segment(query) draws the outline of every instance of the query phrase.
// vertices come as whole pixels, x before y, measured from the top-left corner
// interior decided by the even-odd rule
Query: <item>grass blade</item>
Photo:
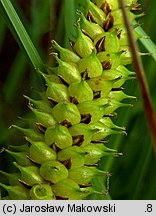
[[[153,58],[156,62],[156,46],[153,42],[148,36],[143,29],[139,26],[135,28],[135,32],[141,37],[139,39],[143,45]],[[135,23],[136,25],[136,20]]]
[[[76,30],[73,25],[76,19],[76,15],[75,12],[76,10],[75,5],[75,1],[71,0],[64,0],[64,4],[63,6],[64,10],[64,14],[65,30],[65,39],[64,43],[65,47],[68,47],[69,45],[69,39],[71,36],[71,32],[74,36],[76,34]],[[70,16],[70,20],[69,18]]]
[[[7,15],[15,30],[18,37],[24,48],[32,63],[35,68],[38,68],[43,71],[44,69],[44,67],[41,59],[29,36],[19,17],[16,12],[10,0],[0,0],[0,3],[2,7]]]

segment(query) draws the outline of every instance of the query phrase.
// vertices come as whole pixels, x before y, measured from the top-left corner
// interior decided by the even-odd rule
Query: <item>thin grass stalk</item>
[[[4,10],[13,26],[24,48],[32,63],[35,68],[39,68],[39,69],[44,71],[44,68],[43,63],[40,57],[38,52],[37,51],[30,38],[25,28],[15,10],[10,0],[0,0],[0,5],[3,10]]]

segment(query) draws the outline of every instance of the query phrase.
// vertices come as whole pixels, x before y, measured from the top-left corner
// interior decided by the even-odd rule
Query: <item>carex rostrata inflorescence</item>
[[[76,24],[78,35],[75,42],[71,42],[71,49],[67,49],[60,46],[56,41],[52,40],[52,45],[57,53],[53,53],[58,65],[57,67],[51,69],[51,74],[40,73],[43,77],[46,83],[46,91],[39,93],[41,99],[37,100],[25,96],[29,101],[29,107],[36,117],[32,119],[28,128],[23,128],[13,125],[16,128],[23,132],[27,144],[20,146],[13,146],[5,150],[7,153],[12,155],[15,160],[14,164],[17,169],[17,173],[8,173],[0,171],[8,180],[8,185],[0,183],[1,186],[8,191],[8,195],[5,199],[34,199],[43,200],[66,199],[73,200],[86,199],[91,193],[97,193],[92,182],[93,178],[102,175],[109,176],[109,173],[97,168],[97,164],[102,157],[112,155],[117,156],[121,154],[115,150],[111,149],[106,146],[106,137],[115,134],[126,134],[125,128],[117,126],[113,123],[112,118],[119,107],[126,107],[132,105],[121,102],[125,99],[134,98],[135,97],[124,94],[122,86],[126,81],[135,78],[135,73],[127,69],[126,66],[132,63],[132,58],[126,30],[121,10],[117,0],[87,0],[87,5],[86,14],[77,11],[79,18]],[[134,19],[142,15],[133,13],[141,8],[136,0],[125,0],[126,6],[130,21],[133,24]]]

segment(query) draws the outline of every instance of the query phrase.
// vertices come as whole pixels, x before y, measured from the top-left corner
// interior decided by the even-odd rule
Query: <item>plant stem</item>
[[[133,32],[128,16],[125,5],[124,0],[119,0],[119,1],[122,11],[125,23],[125,25],[127,29],[128,36],[132,54],[134,65],[136,72],[138,80],[140,87],[141,92],[144,104],[144,108],[148,123],[151,134],[153,141],[153,146],[155,154],[156,156],[156,118],[150,95],[149,89],[146,77],[144,71],[140,56],[138,54],[138,49],[132,32]]]

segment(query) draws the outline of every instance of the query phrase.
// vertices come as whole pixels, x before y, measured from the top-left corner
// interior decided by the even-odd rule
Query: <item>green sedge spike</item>
[[[33,165],[31,166],[24,167],[20,165],[15,162],[14,163],[14,164],[19,170],[21,174],[20,179],[21,180],[28,185],[33,186],[35,184],[37,184],[44,183],[44,179],[40,176],[39,172],[39,168],[38,167]]]
[[[90,101],[93,100],[93,92],[91,88],[90,87],[87,82],[82,80],[81,82],[72,83],[69,87],[68,90],[70,97],[75,99],[75,101],[77,101],[79,103],[86,101]]]
[[[61,162],[63,162],[67,168],[81,167],[82,166],[85,164],[85,156],[86,152],[82,151],[82,149],[77,146],[72,146],[67,148],[66,148],[58,152],[58,160]]]
[[[26,152],[28,155],[29,151],[29,146],[24,144],[23,145],[19,145],[15,146],[16,145],[12,146],[14,145],[9,146],[11,150],[12,148],[14,151],[21,152]]]
[[[67,128],[67,127],[60,125],[56,125],[52,127],[50,127],[48,128],[45,133],[45,141],[48,146],[52,146],[54,144],[60,149],[66,148],[70,146],[72,146],[72,137]]]
[[[52,161],[48,161],[42,164],[40,168],[40,173],[42,177],[46,180],[51,182],[52,183],[56,183],[68,177],[68,171],[66,167],[61,163],[57,161],[53,160]]]
[[[57,199],[77,200],[81,200],[86,198],[88,196],[92,194],[97,193],[93,188],[89,187],[85,188],[81,188],[76,182],[69,178],[67,178],[63,180],[53,185],[52,184],[52,188],[54,192],[56,195]],[[103,193],[98,193],[101,194]]]
[[[12,156],[15,160],[14,164],[17,169],[17,173],[7,173],[1,170],[0,172],[10,186],[0,183],[0,187],[4,188],[8,193],[7,199],[21,199],[48,200],[63,199],[76,200],[87,199],[89,195],[94,194],[104,195],[103,192],[95,191],[93,179],[99,176],[111,176],[108,172],[98,169],[97,166],[102,157],[117,156],[123,155],[108,146],[108,137],[115,134],[126,135],[125,127],[115,125],[111,117],[116,115],[116,109],[123,107],[133,107],[128,103],[124,103],[124,100],[136,98],[125,93],[124,92],[123,84],[129,80],[135,79],[135,72],[129,70],[126,66],[132,63],[132,57],[128,40],[127,33],[123,20],[122,13],[117,0],[86,0],[86,13],[77,10],[79,18],[76,24],[77,33],[77,37],[71,45],[71,50],[60,46],[55,40],[51,41],[53,47],[57,53],[50,53],[54,56],[57,66],[53,68],[48,68],[48,74],[44,74],[38,70],[37,71],[44,79],[46,86],[45,91],[41,92],[37,92],[40,99],[36,100],[25,96],[29,102],[29,107],[35,117],[29,121],[29,127],[25,128],[12,125],[17,129],[23,133],[28,145],[24,144],[19,146],[11,144],[10,149],[5,151]],[[137,4],[137,0],[125,0],[130,21],[143,15],[141,14],[134,14],[132,8]],[[139,36],[136,35],[136,42]]]
[[[56,124],[56,122],[52,114],[53,113],[49,113],[43,112],[39,110],[32,107],[29,107],[34,114],[35,114],[37,123],[39,123],[43,125],[43,126],[47,128],[48,127]]]
[[[32,99],[27,96],[24,95],[25,98],[29,100],[29,103],[34,105],[37,109],[42,110],[44,112],[51,112],[51,108],[50,104],[49,104],[47,99],[37,100]]]
[[[99,170],[96,167],[92,166],[94,167],[86,166],[82,166],[82,167],[70,169],[69,172],[69,178],[70,178],[76,182],[77,184],[82,185],[88,184],[91,183],[91,182],[93,178],[94,177],[99,175],[103,175],[107,173],[107,172]]]
[[[61,122],[67,121],[72,125],[79,124],[81,120],[81,116],[77,107],[74,103],[68,102],[64,101],[66,102],[61,102],[56,105],[53,109],[53,115],[55,119],[56,119],[58,123],[63,123]],[[60,114],[61,112],[61,116]]]
[[[55,160],[57,156],[55,151],[51,148],[44,142],[40,141],[35,141],[37,142],[27,139],[31,144],[29,151],[29,155],[30,159],[31,159],[36,162],[36,163],[41,164],[49,160]]]
[[[52,190],[52,187],[48,184],[41,184],[39,185],[34,185],[30,190],[30,195],[31,199],[36,200],[55,200],[55,196]]]
[[[103,28],[97,24],[89,21],[88,19],[87,21],[87,19],[81,11],[77,11],[77,13],[80,17],[82,19],[82,23],[81,26],[83,30],[85,33],[86,34],[92,39],[94,40],[96,37],[97,36],[103,33]]]
[[[9,185],[18,185],[19,184],[20,186],[20,182],[17,180],[20,179],[20,173],[7,173],[5,172],[0,170],[0,173],[7,178]]]
[[[82,58],[86,57],[91,54],[93,49],[95,49],[94,45],[92,40],[82,32],[79,24],[77,25],[78,37],[76,41],[75,40],[74,48],[77,54]]]
[[[53,47],[58,51],[59,51],[60,57],[63,61],[67,62],[71,62],[75,63],[79,62],[80,58],[80,57],[73,52],[60,46],[56,41],[52,40],[51,42]]]
[[[25,134],[25,136],[35,141],[41,140],[45,140],[44,139],[43,133],[42,135],[37,129],[38,128],[32,127],[34,128],[24,128],[14,125],[11,126],[19,130],[20,131]],[[15,148],[14,146],[13,148]]]
[[[21,185],[15,185],[11,186],[5,185],[1,183],[0,182],[0,186],[4,188],[8,193],[9,195],[8,199],[11,200],[28,200],[30,199],[29,190],[25,187]]]
[[[85,57],[79,61],[79,69],[80,73],[83,73],[85,71],[87,72],[87,76],[90,78],[97,77],[101,75],[103,71],[102,65],[101,64],[99,60],[96,55],[95,51],[94,49],[90,55]],[[94,67],[94,71],[93,69]]]
[[[93,143],[91,143],[89,144],[81,147],[81,151],[83,151],[85,160],[84,161],[84,165],[93,165],[97,163],[98,163],[99,160],[103,157],[112,155],[114,156],[118,156],[122,154],[120,153],[119,153],[115,150],[114,149],[110,149],[104,146],[104,144],[96,143],[97,144]]]
[[[87,0],[88,6],[88,10],[89,8],[88,13],[89,11],[90,15],[95,22],[101,26],[103,26],[104,21],[106,17],[106,15],[103,10],[102,10],[97,6],[89,0]]]
[[[63,78],[68,84],[70,84],[77,81],[77,82],[81,81],[81,79],[80,72],[79,72],[77,64],[76,64],[72,62],[66,62],[60,59],[59,59],[57,55],[54,55],[54,56],[56,59],[58,63],[58,65],[57,74]]]
[[[14,152],[7,149],[5,151],[11,155],[16,161],[18,163],[23,166],[27,166],[32,165],[31,161],[27,158],[27,153],[25,152]]]

